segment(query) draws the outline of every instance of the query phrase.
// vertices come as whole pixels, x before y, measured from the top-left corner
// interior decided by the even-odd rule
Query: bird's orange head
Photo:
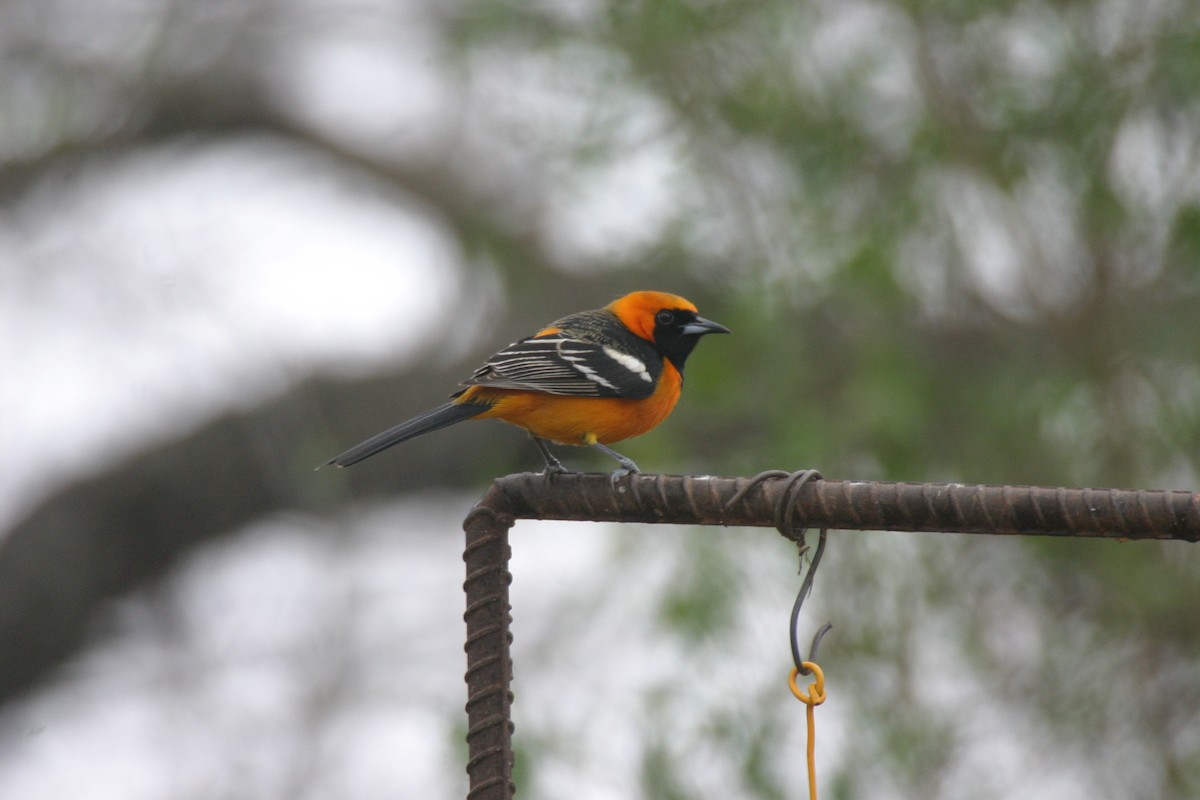
[[[677,295],[654,291],[638,291],[626,295],[610,303],[606,308],[614,314],[623,325],[636,335],[653,343],[660,352],[680,370],[701,336],[710,333],[730,333],[728,328],[699,316],[695,304]]]
[[[638,291],[626,295],[610,303],[606,308],[614,313],[627,328],[644,339],[654,341],[654,331],[658,312],[664,310],[676,310],[689,311],[693,314],[697,313],[696,305],[684,298],[670,293],[654,291]]]

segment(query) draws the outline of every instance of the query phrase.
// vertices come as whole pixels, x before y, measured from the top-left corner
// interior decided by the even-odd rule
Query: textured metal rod
[[[853,530],[933,531],[990,534],[1068,536],[1120,539],[1158,539],[1200,541],[1200,494],[1180,491],[1095,489],[1044,487],[819,480],[805,484],[795,494],[796,519],[805,526]],[[785,489],[783,480],[763,480],[730,507],[730,500],[753,480],[749,478],[636,474],[612,483],[607,475],[581,474],[540,475],[527,473],[498,478],[481,503],[518,518],[752,526],[774,526],[776,510]]]
[[[511,579],[508,564],[511,552],[507,536],[514,517],[480,503],[464,521],[466,578],[463,585],[466,596],[466,670],[468,731],[466,737],[469,751],[467,769],[469,783],[468,800],[510,800],[514,795],[511,710],[512,696],[510,689],[512,676],[509,589]]]

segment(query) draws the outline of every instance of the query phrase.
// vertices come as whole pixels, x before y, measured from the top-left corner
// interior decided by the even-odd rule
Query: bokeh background
[[[736,332],[697,349],[680,409],[658,430],[621,448],[649,471],[749,475],[766,468],[820,467],[827,477],[1196,489],[1200,442],[1200,6],[1176,0],[917,2],[866,0],[471,2],[420,0],[7,0],[0,7],[0,438],[0,796],[18,798],[451,798],[465,795],[460,521],[493,476],[538,467],[538,454],[520,433],[494,422],[458,426],[342,472],[312,468],[357,440],[438,402],[484,355],[556,317],[643,287],[682,293]],[[822,796],[833,798],[1179,798],[1200,796],[1200,551],[1184,543],[1104,543],[925,534],[834,533],[804,624],[835,623],[822,651],[831,698],[817,715]],[[787,693],[787,616],[798,581],[793,548],[772,531],[523,523],[513,531],[518,790],[526,798],[787,798],[804,796],[803,707]],[[602,456],[569,452],[575,467],[609,470]]]

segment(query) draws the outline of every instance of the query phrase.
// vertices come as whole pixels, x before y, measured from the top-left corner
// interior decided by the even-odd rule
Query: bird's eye
[[[660,325],[668,325],[672,323],[674,316],[672,312],[668,310],[660,310],[656,315],[656,322]]]

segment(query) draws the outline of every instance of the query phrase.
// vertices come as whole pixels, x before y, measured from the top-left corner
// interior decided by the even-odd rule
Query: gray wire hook
[[[795,519],[797,499],[804,484],[823,478],[819,470],[807,469],[789,473],[782,470],[767,470],[756,475],[727,502],[726,507],[730,507],[745,497],[748,492],[765,480],[778,479],[787,481],[775,507],[775,524],[781,535],[798,543],[803,569],[803,555],[810,549],[804,543],[805,527],[798,525]],[[802,666],[804,661],[815,662],[818,649],[823,638],[833,627],[828,621],[814,635],[807,659],[803,658],[800,651],[797,627],[803,602],[811,592],[816,572],[824,553],[827,539],[827,529],[821,528],[818,542],[805,577],[802,582],[791,611],[789,626],[789,641],[795,668],[804,676],[812,673]]]

